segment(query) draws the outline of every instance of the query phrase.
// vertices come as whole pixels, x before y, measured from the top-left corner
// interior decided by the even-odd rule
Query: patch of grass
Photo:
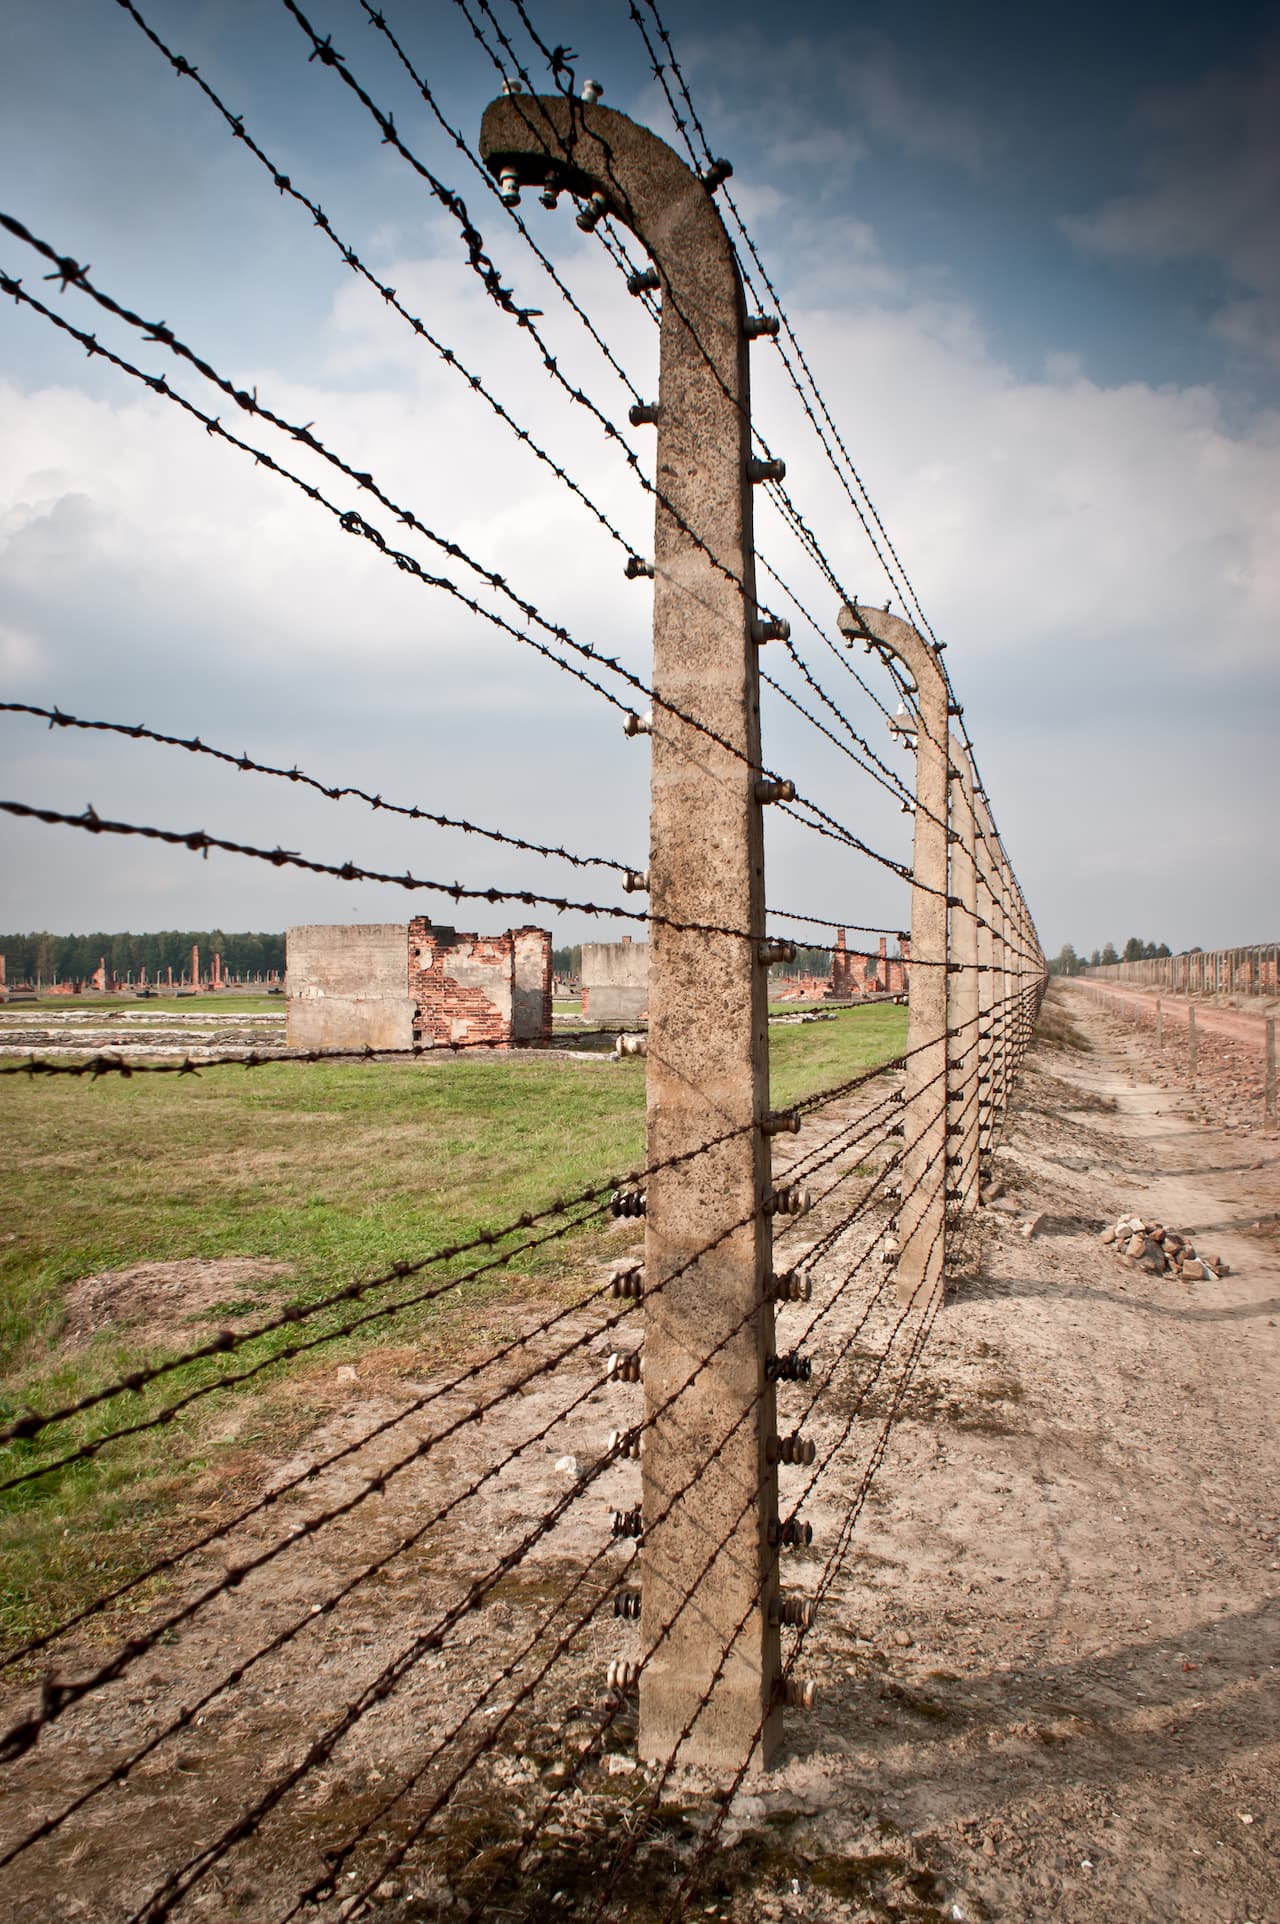
[[[777,1026],[770,1033],[771,1101],[780,1107],[888,1061],[906,1050],[907,1009],[885,1002],[843,1012],[833,1023]]]
[[[1038,1015],[1035,1034],[1038,1041],[1076,1053],[1091,1053],[1093,1045],[1077,1026],[1071,1015],[1063,1005],[1060,995],[1051,987]]]

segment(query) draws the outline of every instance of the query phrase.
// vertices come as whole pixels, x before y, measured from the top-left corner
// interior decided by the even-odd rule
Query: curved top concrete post
[[[764,933],[763,841],[751,490],[748,361],[743,294],[732,249],[707,186],[660,140],[615,111],[573,99],[520,94],[496,100],[484,113],[480,152],[508,194],[517,184],[570,190],[592,202],[580,225],[607,211],[628,227],[655,262],[662,292],[655,501],[651,846],[648,889],[658,920],[650,923],[645,1280],[643,1509],[640,1751],[664,1759],[679,1742],[683,1762],[730,1767],[753,1744],[767,1762],[778,1740],[779,1633],[768,1617],[777,1593],[777,1553],[767,1539],[778,1508],[774,1392],[766,1364],[774,1346],[770,1265],[766,967],[757,950]],[[702,1466],[697,1486],[673,1504],[694,1462]],[[706,1571],[708,1532],[725,1545]]]
[[[945,1265],[948,1065],[947,1056],[949,693],[937,652],[910,623],[885,611],[845,604],[837,614],[840,633],[898,656],[914,680],[918,720],[908,1028],[897,1285],[900,1302],[926,1309],[942,1287]]]

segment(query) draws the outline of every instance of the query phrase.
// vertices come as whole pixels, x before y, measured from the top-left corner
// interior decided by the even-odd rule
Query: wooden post
[[[839,609],[839,630],[899,659],[912,677],[919,725],[914,731],[917,763],[911,928],[911,964],[908,997],[908,1050],[904,1094],[904,1140],[896,1279],[900,1302],[926,1310],[942,1287],[945,1268],[947,1073],[947,946],[949,733],[947,685],[936,650],[910,624],[889,613],[852,604]]]
[[[777,1478],[768,1460],[777,1418],[765,1361],[773,1346],[770,1264],[766,969],[756,941],[651,923],[647,1073],[648,1159],[662,1165],[732,1131],[717,1148],[650,1175],[646,1190],[642,1598],[641,1755],[665,1760],[705,1701],[679,1757],[690,1765],[732,1766],[754,1742],[757,1761],[769,1761],[779,1740],[779,1635],[768,1619],[778,1580],[766,1529],[777,1508]],[[495,100],[484,113],[480,152],[505,189],[556,182],[629,227],[655,263],[662,285],[656,469],[661,493],[655,527],[650,901],[674,922],[764,933],[763,824],[757,788],[760,751],[747,337],[744,300],[732,249],[709,190],[666,144],[619,113],[575,99],[519,95]],[[664,702],[718,735],[728,748],[676,717]],[[706,1468],[684,1498],[671,1502],[697,1464]]]

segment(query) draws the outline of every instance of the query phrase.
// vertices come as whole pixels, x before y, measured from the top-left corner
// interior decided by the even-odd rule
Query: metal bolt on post
[[[705,1700],[679,1756],[690,1765],[733,1766],[758,1734],[756,1760],[768,1763],[779,1740],[779,1628],[768,1619],[778,1581],[767,1525],[780,1506],[765,1443],[778,1427],[765,1361],[774,1350],[767,1116],[767,975],[755,942],[706,932],[706,925],[764,933],[763,821],[754,785],[760,750],[746,308],[732,249],[708,187],[662,141],[615,110],[558,96],[495,100],[484,113],[480,150],[491,172],[542,185],[552,164],[565,189],[595,203],[634,234],[661,272],[662,300],[657,418],[654,578],[650,902],[663,921],[651,924],[647,1077],[648,1160],[689,1159],[651,1174],[646,1190],[643,1489],[643,1540],[639,1748],[647,1759],[666,1759]],[[705,1466],[695,1485],[673,1502],[694,1464]],[[708,1571],[705,1560],[739,1518]],[[671,711],[713,730],[727,748]]]

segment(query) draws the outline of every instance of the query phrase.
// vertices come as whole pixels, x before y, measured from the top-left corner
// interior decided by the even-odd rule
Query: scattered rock
[[[354,1383],[358,1380],[356,1368],[351,1365],[340,1365],[335,1372],[335,1381],[340,1384]]]
[[[914,1646],[914,1638],[907,1630],[900,1628],[893,1632],[893,1642],[898,1648],[907,1649]]]

